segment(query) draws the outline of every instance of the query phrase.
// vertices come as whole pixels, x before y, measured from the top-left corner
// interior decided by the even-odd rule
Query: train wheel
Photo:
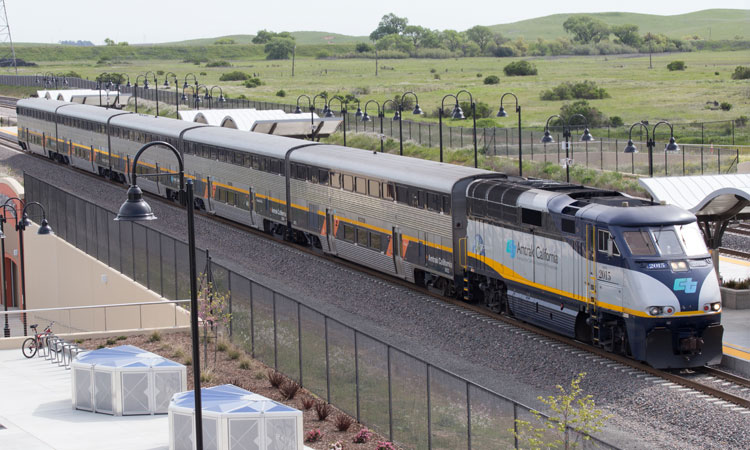
[[[587,324],[588,314],[582,311],[580,311],[576,319],[575,328],[575,339],[582,342],[587,343],[591,343],[591,325]]]

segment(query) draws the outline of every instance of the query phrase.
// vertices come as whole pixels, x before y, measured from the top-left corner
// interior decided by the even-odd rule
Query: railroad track
[[[0,107],[15,109],[18,99],[13,97],[8,97],[0,96]]]
[[[493,313],[481,306],[445,297],[434,292],[405,281],[316,250],[276,238],[272,238],[275,242],[288,246],[302,252],[322,258],[327,261],[359,273],[366,274],[425,296],[430,297],[430,301],[462,314],[474,316],[483,320],[490,320],[502,327],[515,327],[519,332],[537,335],[550,345],[567,346],[572,353],[590,353],[603,364],[616,367],[623,371],[670,388],[681,386],[715,399],[719,402],[731,403],[750,412],[750,381],[710,367],[705,367],[695,371],[682,371],[683,373],[655,369],[645,364],[606,351],[501,314]],[[254,235],[269,238],[269,234],[224,218],[202,212],[197,213],[218,222]],[[103,179],[95,174],[66,166],[59,167],[99,180],[122,186],[121,184]],[[0,133],[3,140],[0,144],[18,152],[25,153],[14,143],[15,139],[7,139]],[[144,194],[164,204],[176,206],[174,202],[149,193]],[[33,157],[58,165],[57,163],[32,153]],[[708,374],[707,378],[698,378],[694,373]],[[719,383],[712,381],[718,378],[725,380]]]
[[[723,247],[720,247],[719,252],[725,254],[740,257],[746,259],[750,259],[750,253],[736,250]]]

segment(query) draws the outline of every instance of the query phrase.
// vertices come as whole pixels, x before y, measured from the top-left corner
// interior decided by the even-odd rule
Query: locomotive
[[[334,145],[242,131],[52,100],[28,99],[18,101],[18,143],[24,150],[124,183],[130,174],[132,159],[142,144],[162,140],[175,146],[184,158],[185,176],[195,181],[196,208],[297,242],[417,284],[447,296],[455,296],[588,343],[645,362],[656,368],[686,368],[719,363],[722,355],[721,301],[718,280],[694,215],[683,210],[615,192],[566,183],[516,177],[490,171]],[[169,151],[144,153],[135,170],[139,173],[171,172],[175,177],[139,179],[142,189],[170,199],[177,199],[178,165]]]

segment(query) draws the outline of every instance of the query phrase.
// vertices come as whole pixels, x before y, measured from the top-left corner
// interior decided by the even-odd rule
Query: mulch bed
[[[332,405],[330,415],[323,421],[318,420],[315,407],[305,410],[303,403],[304,398],[315,398],[318,402],[323,400],[301,387],[292,400],[285,400],[279,389],[271,386],[268,375],[274,370],[225,342],[227,349],[216,352],[216,360],[214,364],[214,347],[212,342],[208,347],[208,370],[203,357],[203,349],[201,345],[202,377],[201,388],[226,384],[232,384],[303,411],[304,436],[313,429],[318,429],[323,435],[317,442],[305,442],[305,445],[314,449],[328,450],[334,448],[353,450],[375,450],[389,447],[379,447],[379,442],[387,442],[387,438],[374,432],[368,443],[353,443],[353,439],[364,426],[358,423],[352,418],[352,424],[347,431],[338,431],[335,424],[336,416],[347,415]],[[79,345],[87,349],[93,349],[123,345],[132,345],[180,363],[188,365],[187,376],[188,389],[193,390],[193,378],[191,341],[189,333],[156,333],[152,335],[137,335],[83,340]],[[342,447],[335,447],[330,444],[339,442]]]

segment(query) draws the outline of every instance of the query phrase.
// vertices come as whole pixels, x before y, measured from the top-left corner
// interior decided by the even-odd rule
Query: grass
[[[589,101],[607,116],[620,116],[626,124],[641,120],[667,119],[672,122],[732,120],[742,115],[750,116],[750,88],[745,81],[731,80],[730,75],[739,62],[750,60],[750,49],[731,52],[703,52],[682,53],[678,56],[688,64],[685,71],[668,72],[666,65],[676,57],[671,54],[653,55],[653,69],[648,69],[649,55],[622,55],[530,58],[539,70],[539,75],[528,77],[506,77],[502,72],[502,66],[519,58],[468,58],[439,60],[423,59],[382,60],[378,76],[374,76],[373,61],[357,59],[322,60],[298,57],[296,61],[295,77],[291,78],[291,60],[269,61],[261,59],[232,59],[233,68],[206,68],[174,60],[159,61],[135,60],[110,66],[96,66],[93,60],[45,63],[36,68],[19,68],[19,74],[30,74],[74,70],[86,78],[93,79],[103,71],[128,73],[132,81],[147,70],[162,70],[175,72],[182,78],[188,73],[195,73],[201,83],[208,86],[221,85],[225,95],[233,97],[244,95],[250,99],[293,104],[300,94],[314,95],[326,90],[330,95],[353,93],[363,102],[372,99],[382,102],[408,91],[416,92],[423,111],[434,113],[445,95],[464,89],[470,91],[476,101],[487,103],[493,111],[497,109],[502,92],[514,92],[518,97],[523,110],[523,126],[542,129],[547,118],[559,111],[563,101],[542,101],[539,93],[567,81],[591,80],[607,90],[611,98]],[[264,84],[252,89],[243,87],[240,82],[219,82],[220,75],[233,69],[258,74]],[[493,119],[498,126],[515,127],[516,117],[512,111],[513,99],[509,95],[506,99],[511,117],[503,119]],[[484,85],[477,73],[500,76],[501,87]],[[706,109],[706,103],[714,101],[731,103],[734,107],[729,111]],[[281,88],[288,93],[284,100],[274,94]],[[433,79],[432,68],[442,76],[440,80]],[[425,122],[437,122],[437,117],[422,118]],[[372,114],[377,108],[372,103],[367,111]],[[322,99],[318,99],[317,106],[322,107]],[[470,121],[458,122],[470,126]],[[407,111],[404,117],[413,118]]]

